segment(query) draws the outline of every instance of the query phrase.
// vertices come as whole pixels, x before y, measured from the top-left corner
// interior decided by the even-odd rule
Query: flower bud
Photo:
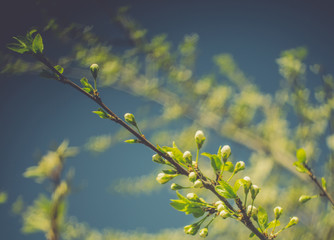
[[[236,163],[234,171],[236,173],[240,171],[245,169],[245,163],[242,161],[240,161]]]
[[[243,179],[247,182],[244,184],[244,191],[246,195],[249,191],[252,184],[251,179],[247,176],[246,175]]]
[[[224,219],[225,219],[231,216],[230,212],[227,210],[223,210],[220,212],[220,216]]]
[[[195,172],[190,172],[188,176],[189,181],[191,182],[195,182],[197,178],[197,176]]]
[[[187,152],[184,152],[183,157],[188,164],[192,164],[192,156],[190,152],[189,151],[185,151]]]
[[[221,150],[221,154],[224,162],[226,162],[229,157],[231,154],[231,149],[229,145],[224,145]]]
[[[133,125],[133,126],[137,126],[137,125],[134,115],[130,113],[126,113],[124,116],[125,121]]]
[[[283,211],[284,210],[280,207],[278,206],[274,208],[275,219],[278,220]]]
[[[156,176],[156,180],[161,184],[164,184],[171,180],[172,179],[178,175],[176,174],[171,174],[159,173],[157,177]]]
[[[247,215],[250,217],[254,217],[252,218],[257,219],[258,210],[255,206],[249,205],[247,208]]]
[[[219,200],[220,201],[214,202],[216,203],[213,205],[218,206],[222,204],[223,204],[223,202]]]
[[[206,138],[205,137],[203,131],[199,130],[198,130],[195,135],[195,139],[197,146],[198,149],[202,149],[201,148]]]
[[[226,209],[224,205],[223,204],[219,204],[217,207],[217,211],[220,212]]]
[[[308,201],[312,198],[311,196],[303,195],[301,195],[299,199],[300,204],[301,203],[304,203]]]
[[[160,164],[165,164],[165,160],[158,154],[154,154],[152,157],[152,161]]]
[[[90,66],[90,70],[92,75],[94,79],[96,79],[98,74],[99,68],[100,67],[96,64],[93,64]]]
[[[204,238],[207,237],[208,233],[208,228],[205,228],[201,229],[199,233],[200,237]]]
[[[193,186],[195,187],[193,188],[199,188],[203,187],[203,184],[201,180],[199,179],[195,181]]]
[[[186,197],[190,200],[193,200],[194,201],[199,199],[197,195],[194,193],[188,193]]]
[[[296,217],[293,217],[291,218],[289,223],[288,224],[285,228],[288,228],[297,224],[298,224],[299,220],[299,218],[295,216]]]
[[[190,235],[194,235],[198,232],[200,225],[196,224],[191,224],[193,225],[188,225],[184,227],[184,229],[185,233]]]
[[[183,187],[182,186],[175,183],[172,183],[171,186],[171,190],[176,190],[183,189]]]
[[[251,193],[251,196],[253,200],[255,199],[258,194],[260,190],[260,188],[256,185],[252,185],[250,189]]]

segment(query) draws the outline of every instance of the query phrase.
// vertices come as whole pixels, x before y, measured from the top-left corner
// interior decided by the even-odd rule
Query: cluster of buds
[[[224,204],[223,203],[222,201],[218,201],[214,204],[217,206],[217,210],[220,216],[224,219],[225,219],[231,216],[231,214]]]

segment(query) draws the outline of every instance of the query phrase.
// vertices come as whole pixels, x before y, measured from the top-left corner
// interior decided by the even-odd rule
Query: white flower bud
[[[219,204],[217,207],[217,211],[220,212],[226,209],[224,205],[223,204]]]
[[[194,193],[188,193],[186,197],[190,200],[195,200],[199,199],[197,195]]]
[[[136,126],[137,125],[134,115],[130,113],[126,113],[124,116],[125,121],[133,125],[134,126]]]
[[[194,182],[196,181],[197,177],[196,173],[194,172],[190,172],[188,176],[189,181]]]
[[[231,216],[230,212],[227,210],[223,210],[220,212],[220,216],[224,219],[225,219]]]
[[[254,218],[255,219],[257,218],[258,210],[255,206],[249,205],[247,208],[247,215]]]
[[[203,184],[201,180],[199,179],[195,181],[194,184],[194,188],[199,188],[203,187]]]
[[[208,233],[208,228],[205,228],[201,229],[199,233],[200,237],[204,238],[207,237]]]
[[[93,64],[90,66],[90,70],[92,75],[94,79],[96,79],[98,74],[99,68],[100,67],[96,64]]]
[[[195,135],[195,139],[197,146],[197,147],[199,150],[202,146],[206,138],[205,137],[203,131],[199,130],[198,130]]]
[[[188,164],[192,164],[192,157],[191,152],[187,151],[185,153],[184,151],[183,157]]]
[[[278,206],[274,208],[275,219],[278,220],[283,211],[283,209],[279,206]]]
[[[229,145],[224,145],[221,150],[221,154],[224,162],[226,162],[229,157],[231,154],[231,149]]]
[[[236,173],[240,171],[245,169],[245,163],[242,161],[240,161],[236,163],[234,171]]]
[[[260,188],[256,185],[252,185],[250,189],[251,193],[251,196],[253,200],[255,199],[258,194],[260,190]]]

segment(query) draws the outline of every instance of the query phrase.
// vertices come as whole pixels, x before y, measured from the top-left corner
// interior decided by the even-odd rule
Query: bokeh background
[[[48,194],[50,187],[47,183],[37,184],[31,179],[24,178],[23,173],[28,167],[37,163],[39,158],[67,138],[72,146],[80,147],[79,155],[67,160],[65,172],[75,168],[75,175],[71,181],[72,191],[68,198],[68,216],[75,216],[76,221],[85,223],[97,231],[108,229],[137,234],[142,232],[156,235],[165,229],[176,232],[192,222],[192,217],[176,211],[169,205],[170,199],[175,198],[175,194],[167,185],[161,187],[154,179],[159,170],[151,160],[152,152],[141,145],[130,145],[123,142],[126,138],[117,125],[100,119],[92,113],[97,107],[91,101],[72,89],[57,82],[39,77],[38,68],[29,56],[22,57],[6,49],[6,43],[11,42],[11,37],[24,34],[31,26],[42,30],[48,24],[47,19],[55,19],[59,25],[67,26],[75,22],[83,32],[92,32],[101,38],[104,43],[112,46],[112,54],[121,55],[132,46],[126,40],[126,35],[110,17],[120,6],[129,6],[128,13],[134,21],[147,30],[146,38],[165,33],[174,52],[185,35],[198,34],[196,60],[192,73],[195,78],[217,71],[212,57],[221,53],[230,53],[249,80],[264,94],[273,94],[281,85],[281,78],[276,60],[284,50],[302,46],[307,48],[309,54],[305,61],[309,64],[318,63],[328,72],[333,72],[334,54],[333,14],[334,4],[330,1],[187,1],[32,1],[15,0],[2,3],[0,16],[1,38],[0,113],[0,191],[6,193],[7,199],[0,207],[0,234],[2,239],[44,239],[44,233],[22,234],[22,217],[12,212],[12,204],[22,198],[25,206],[29,206],[40,193]],[[150,121],[166,113],[162,104],[125,88],[111,85],[101,88],[100,92],[105,103],[119,116],[132,111],[148,130],[144,134],[164,145],[169,145],[176,134],[194,123],[184,115],[162,126],[146,127]],[[65,65],[65,74],[77,82],[84,75],[90,79],[89,64],[74,62],[76,54],[71,54],[74,42],[82,40],[75,35],[63,42],[56,40],[55,34],[50,30],[42,33],[44,41],[46,55],[56,63],[61,57]],[[215,152],[220,145],[231,144],[234,160],[244,160],[249,166],[251,151],[240,144],[198,124],[198,128],[203,128],[209,138],[204,151]],[[20,58],[32,64],[9,69],[7,64]],[[319,85],[319,79],[309,74],[310,78],[307,86],[313,90]],[[323,153],[316,164],[323,165],[327,155]],[[159,138],[155,133],[162,128],[166,132]],[[319,175],[324,174],[323,168],[316,169]],[[278,198],[278,204],[283,204],[285,199]],[[192,138],[186,140],[195,148]],[[327,145],[323,137],[319,145]],[[144,57],[138,55],[139,61],[145,61]],[[87,47],[94,48],[94,41]],[[154,73],[156,77],[160,78],[160,73]],[[297,120],[291,119],[292,125]],[[94,151],[100,147],[102,151]]]

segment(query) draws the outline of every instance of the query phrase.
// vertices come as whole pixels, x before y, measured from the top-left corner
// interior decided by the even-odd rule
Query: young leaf
[[[173,155],[174,160],[175,160],[180,163],[184,165],[186,165],[186,162],[184,158],[183,157],[183,152],[180,150],[178,148],[173,141],[173,147],[164,146],[163,148],[165,152],[171,152]]]
[[[322,177],[321,180],[323,189],[326,191],[327,189],[327,185],[326,181],[324,177]]]
[[[278,227],[280,226],[280,221],[275,219],[276,220],[271,221],[267,226],[267,229],[274,228],[275,226]]]
[[[141,142],[137,139],[127,139],[129,140],[125,140],[124,142],[132,144],[136,143],[140,143]]]
[[[298,158],[298,162],[303,163],[307,162],[306,161],[306,153],[304,149],[301,148],[297,150],[296,154],[297,160]]]
[[[228,183],[223,180],[221,180],[220,183],[220,185],[217,185],[215,188],[219,195],[223,196],[225,198],[229,199],[233,199],[237,198],[237,196],[233,189]]]
[[[43,42],[42,38],[40,34],[37,34],[34,39],[32,43],[32,49],[34,53],[42,53],[44,48]]]
[[[22,54],[29,51],[30,50],[21,44],[17,43],[9,43],[7,46],[7,48],[15,52]]]
[[[64,69],[62,69],[64,68],[59,65],[54,66],[54,68],[61,74],[63,74]]]
[[[222,163],[220,159],[217,155],[206,153],[202,153],[202,155],[208,157],[211,161],[211,165],[214,170],[216,173],[220,171],[221,169]]]
[[[296,170],[302,173],[307,173],[308,171],[304,165],[305,164],[298,161],[297,161],[292,164],[296,166]]]
[[[234,170],[234,166],[232,162],[228,161],[225,163],[223,163],[222,168],[224,168],[224,171],[228,171],[232,173]]]
[[[177,171],[175,170],[169,169],[167,170],[162,170],[163,173],[170,174],[177,174]]]
[[[83,87],[82,89],[88,93],[90,93],[94,91],[93,87],[92,86],[85,77],[80,80],[80,81],[83,86]]]
[[[96,111],[91,111],[96,114],[101,118],[104,119],[108,119],[109,117],[109,115],[105,112],[104,111],[102,108],[100,108]]]
[[[247,182],[247,181],[243,179],[238,179],[235,183],[233,189],[235,193],[239,190],[240,187],[248,183]]]
[[[263,229],[266,229],[268,225],[267,224],[268,220],[268,216],[266,211],[263,207],[259,206],[258,211],[258,221],[260,225]]]
[[[157,144],[157,148],[161,153],[166,154],[166,152],[163,148],[158,145]]]

